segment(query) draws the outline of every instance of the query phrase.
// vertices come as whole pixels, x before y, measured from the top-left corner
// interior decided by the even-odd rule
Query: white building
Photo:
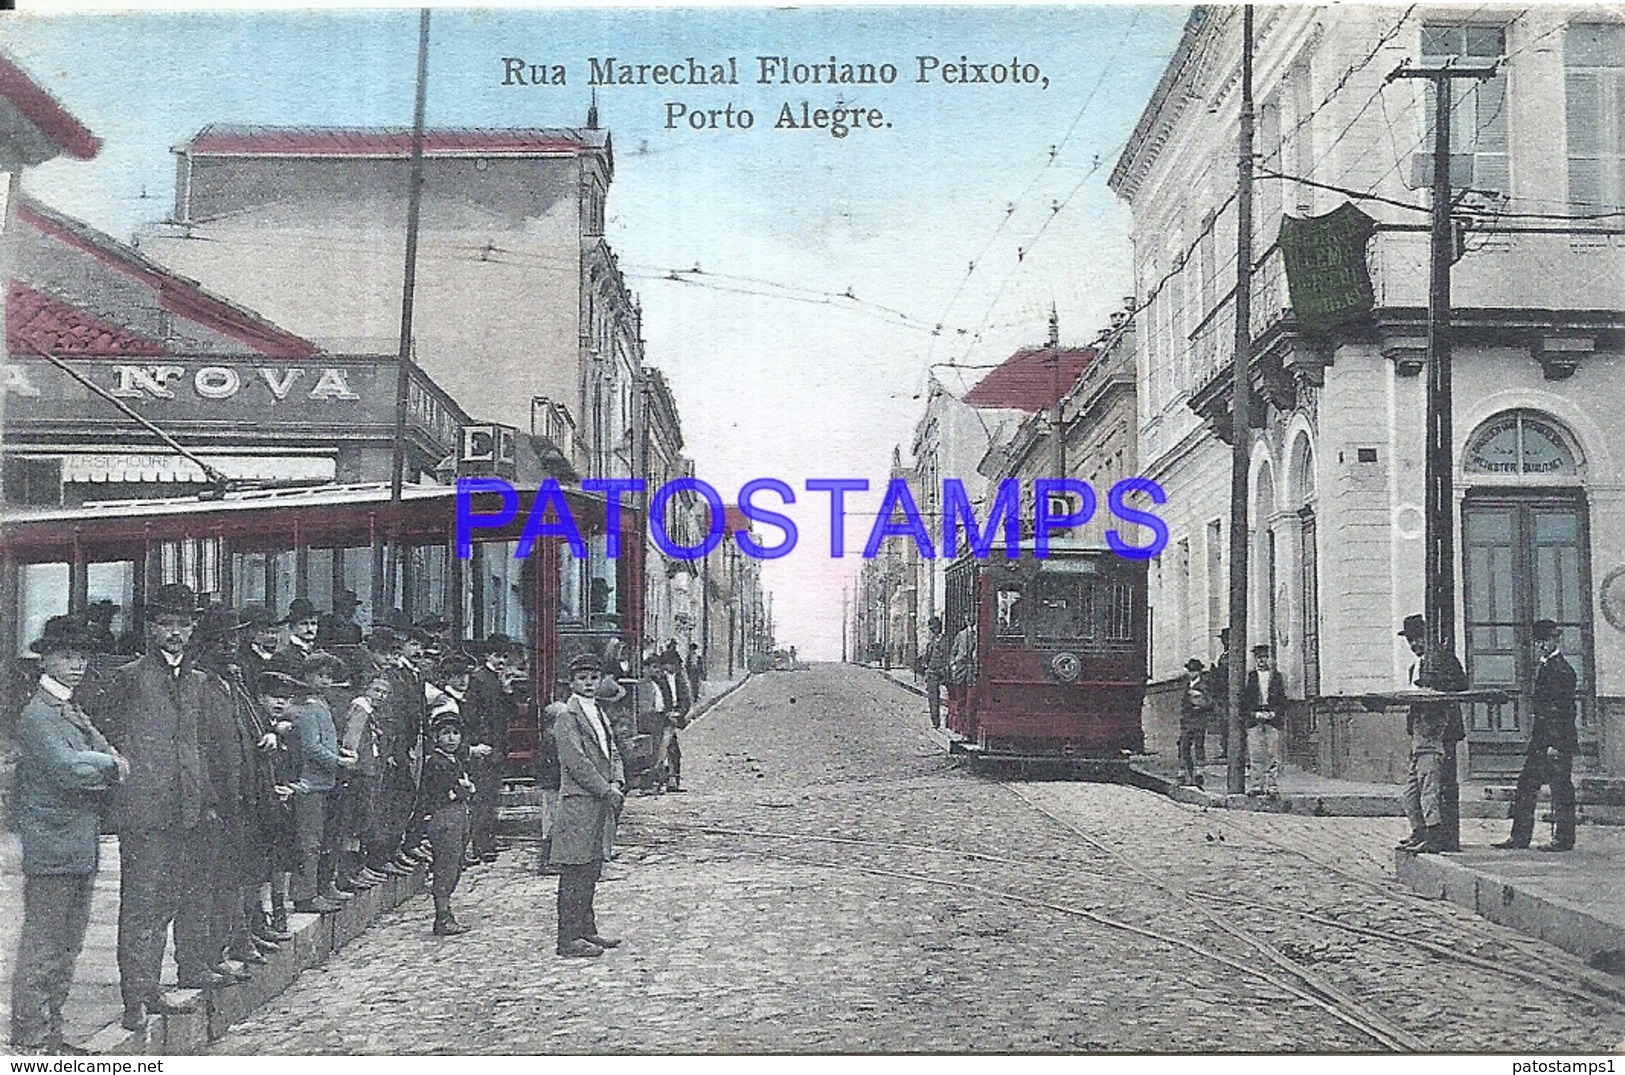
[[[1290,759],[1342,776],[1395,779],[1404,769],[1402,717],[1360,715],[1340,698],[1401,686],[1412,658],[1395,629],[1423,604],[1423,456],[1428,237],[1426,207],[1432,109],[1427,82],[1384,78],[1403,61],[1502,57],[1501,72],[1485,83],[1456,82],[1452,173],[1474,211],[1464,254],[1455,266],[1454,444],[1460,654],[1475,684],[1529,688],[1534,668],[1529,626],[1540,617],[1558,620],[1582,686],[1582,741],[1616,774],[1625,766],[1625,428],[1617,419],[1625,388],[1625,247],[1621,219],[1572,220],[1625,207],[1625,22],[1616,14],[1539,6],[1522,10],[1351,6],[1257,8],[1255,72],[1259,174],[1257,188],[1252,377],[1264,400],[1251,441],[1249,643],[1273,642],[1296,709],[1287,729]],[[1190,655],[1212,659],[1225,616],[1230,452],[1229,385],[1232,367],[1241,10],[1205,7],[1193,11],[1182,40],[1109,182],[1132,205],[1137,294],[1151,297],[1138,332],[1140,470],[1166,488],[1170,545],[1152,569],[1153,678],[1171,679]],[[1383,227],[1367,248],[1376,297],[1373,315],[1318,338],[1297,332],[1274,242],[1281,214],[1320,215],[1350,198],[1350,194]],[[1523,705],[1470,707],[1467,766],[1486,775],[1514,767],[1531,719]]]

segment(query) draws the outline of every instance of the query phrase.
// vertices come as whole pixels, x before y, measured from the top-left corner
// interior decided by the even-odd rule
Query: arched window
[[[1572,439],[1559,423],[1537,412],[1519,410],[1501,413],[1483,424],[1469,439],[1464,459],[1464,472],[1469,475],[1490,475],[1540,477],[1576,476],[1578,471]]]

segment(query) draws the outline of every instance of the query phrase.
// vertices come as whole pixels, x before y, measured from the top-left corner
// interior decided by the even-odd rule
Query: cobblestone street
[[[598,961],[554,957],[554,879],[536,876],[533,850],[521,847],[464,876],[456,907],[473,932],[454,939],[431,938],[427,896],[408,903],[216,1044],[217,1053],[476,1053],[766,1051],[1151,1051],[1612,1050],[1625,1036],[1625,983],[1586,969],[1577,959],[1443,903],[1422,900],[1394,881],[1390,851],[1404,820],[1207,812],[1126,787],[1063,783],[1007,784],[958,768],[928,736],[923,702],[866,669],[824,665],[754,677],[683,735],[687,795],[631,797],[623,819],[618,877],[599,886],[599,925],[626,943]]]

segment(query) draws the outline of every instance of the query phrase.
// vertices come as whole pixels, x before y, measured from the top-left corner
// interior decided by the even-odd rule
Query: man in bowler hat
[[[64,1051],[62,1012],[85,935],[97,869],[100,799],[129,772],[128,764],[91,723],[74,696],[98,642],[96,635],[67,615],[51,618],[33,649],[42,656],[39,686],[19,717],[19,753],[14,820],[23,851],[23,919],[12,976],[11,1046],[18,1051]]]
[[[208,801],[199,738],[208,677],[184,660],[195,622],[197,601],[192,588],[178,583],[159,586],[145,604],[148,653],[114,672],[98,704],[98,723],[111,743],[128,761],[130,771],[118,793],[115,816],[120,838],[120,899],[117,949],[126,1028],[142,1028],[146,1014],[192,1011],[190,1002],[172,1003],[159,988],[167,928],[175,922],[175,956],[182,987],[208,987],[225,983],[213,970],[207,914],[180,914],[183,908],[211,907],[208,865],[203,856],[212,842],[200,836],[200,826],[214,823],[214,809]]]
[[[1509,839],[1495,845],[1501,849],[1528,848],[1533,834],[1537,794],[1542,784],[1550,784],[1556,831],[1552,843],[1541,845],[1541,850],[1559,852],[1572,850],[1575,844],[1576,808],[1571,766],[1577,749],[1576,672],[1561,652],[1561,629],[1554,620],[1542,619],[1533,624],[1533,636],[1538,658],[1531,700],[1534,719],[1525,759],[1518,778],[1512,814],[1513,827]]]
[[[1249,757],[1248,780],[1248,795],[1276,795],[1282,759],[1281,739],[1287,702],[1284,684],[1279,673],[1272,666],[1272,649],[1267,643],[1253,646],[1255,669],[1249,674],[1242,693],[1242,711],[1247,720],[1246,741]]]
[[[620,943],[598,933],[593,904],[596,884],[601,873],[606,829],[624,802],[625,771],[608,719],[594,696],[602,673],[598,656],[583,652],[571,660],[569,667],[572,694],[556,724],[555,733],[561,772],[560,802],[550,850],[550,864],[559,868],[558,913],[558,954],[567,957],[597,957]]]

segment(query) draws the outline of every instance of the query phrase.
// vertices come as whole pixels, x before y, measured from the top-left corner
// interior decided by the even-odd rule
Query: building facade
[[[565,442],[571,466],[584,477],[628,477],[634,467],[638,380],[643,352],[640,311],[604,238],[605,205],[614,167],[610,137],[591,116],[585,128],[426,131],[424,141],[413,338],[413,359],[473,416]],[[406,130],[208,126],[177,149],[177,188],[172,220],[144,229],[138,243],[149,256],[255,309],[333,353],[398,353],[412,134]]]
[[[1451,172],[1467,227],[1454,271],[1454,475],[1459,652],[1474,684],[1528,692],[1534,669],[1531,623],[1554,618],[1581,679],[1583,751],[1616,773],[1625,765],[1625,529],[1625,436],[1614,414],[1625,383],[1619,359],[1625,322],[1625,247],[1602,215],[1625,207],[1625,155],[1616,121],[1625,80],[1625,24],[1607,14],[1542,7],[1510,11],[1363,7],[1258,9],[1254,66],[1258,141],[1250,377],[1258,396],[1252,429],[1230,428],[1237,237],[1234,198],[1242,24],[1239,8],[1197,8],[1109,183],[1132,207],[1137,292],[1145,303],[1136,340],[1141,470],[1166,489],[1170,546],[1152,567],[1153,679],[1171,679],[1189,655],[1212,659],[1226,614],[1231,436],[1250,444],[1248,643],[1272,643],[1294,704],[1286,742],[1294,760],[1329,773],[1367,779],[1402,778],[1405,750],[1402,715],[1356,716],[1353,696],[1403,686],[1412,658],[1395,628],[1423,605],[1424,347],[1428,290],[1427,185],[1434,109],[1423,80],[1384,80],[1401,62],[1500,59],[1493,79],[1455,83]],[[1281,218],[1325,215],[1351,199],[1376,222],[1366,253],[1375,299],[1373,312],[1326,333],[1303,331],[1292,314],[1276,237]],[[1514,769],[1531,719],[1524,698],[1504,706],[1469,706],[1465,769],[1488,777]]]

